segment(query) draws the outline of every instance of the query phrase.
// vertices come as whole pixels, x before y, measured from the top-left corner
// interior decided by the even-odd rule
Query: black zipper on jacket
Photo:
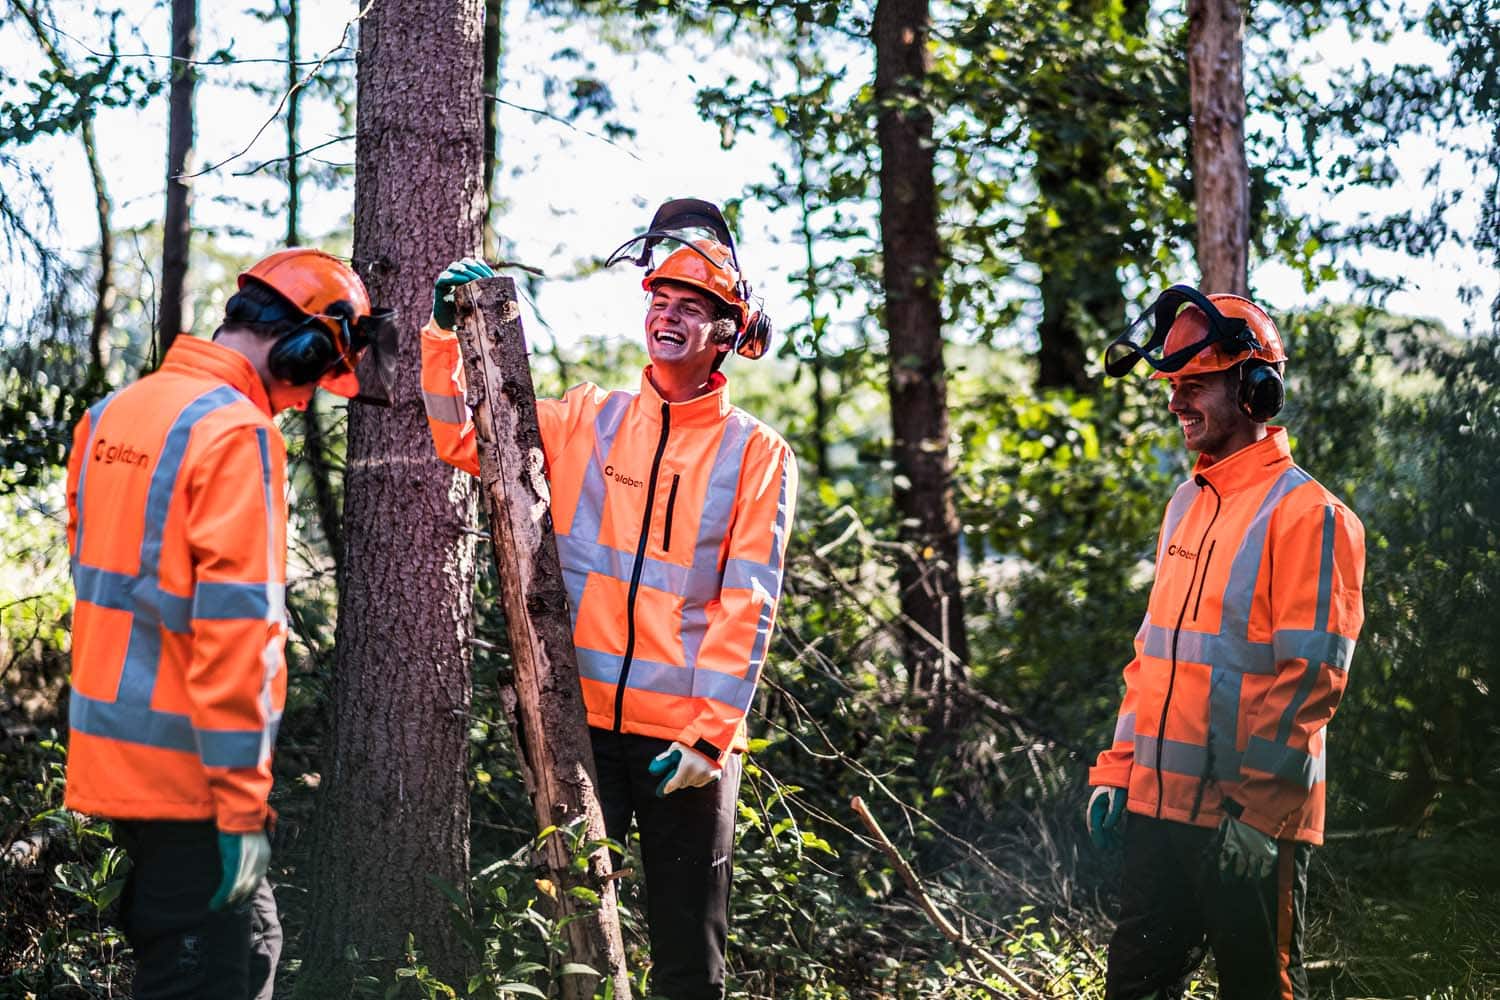
[[[1199,615],[1202,595],[1217,540],[1211,543],[1203,564],[1202,573],[1199,579],[1197,595],[1194,604],[1192,619],[1196,621]]]
[[[1162,774],[1162,760],[1166,725],[1175,684],[1178,642],[1183,622],[1192,599],[1194,587],[1199,571],[1199,560],[1195,558],[1193,573],[1173,631],[1171,643],[1171,661],[1168,687],[1161,710],[1157,738],[1155,769],[1157,792],[1156,818],[1160,820],[1164,799],[1164,782]],[[1221,497],[1208,480],[1200,475],[1195,478],[1198,485],[1211,491],[1216,499],[1216,507],[1200,539],[1197,551],[1201,554],[1222,504]]]
[[[667,444],[670,421],[669,403],[663,402],[661,408],[661,433],[648,480],[645,506],[637,550],[632,570],[627,599],[627,640],[617,685],[613,731],[618,733],[622,730],[623,704],[636,638],[634,611],[649,535],[655,493],[661,461]]]
[[[664,520],[663,551],[669,551],[672,531],[672,521],[678,487],[681,474],[674,473]]]

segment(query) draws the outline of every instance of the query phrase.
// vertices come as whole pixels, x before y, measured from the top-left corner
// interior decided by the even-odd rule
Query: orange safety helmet
[[[376,345],[377,359],[383,370],[394,362],[394,336],[393,315],[389,310],[373,309],[365,286],[357,274],[341,260],[318,249],[296,247],[272,253],[239,275],[238,286],[242,290],[251,282],[266,286],[303,315],[304,321],[277,341],[268,360],[273,373],[296,384],[314,382],[337,395],[380,403],[389,390],[373,391],[356,376],[356,368],[367,346]],[[388,385],[390,372],[371,373]]]
[[[1111,377],[1122,377],[1143,359],[1155,370],[1153,378],[1221,371],[1251,359],[1268,364],[1284,362],[1287,357],[1276,325],[1261,308],[1243,297],[1223,293],[1205,294],[1188,285],[1177,284],[1166,289],[1104,352],[1105,372]],[[1143,343],[1137,332],[1146,327],[1152,333]]]
[[[1202,308],[1189,304],[1178,312],[1167,334],[1163,350],[1166,357],[1204,341],[1209,342],[1174,372],[1157,370],[1151,374],[1155,378],[1199,374],[1225,370],[1250,358],[1274,364],[1287,361],[1287,357],[1280,334],[1270,316],[1256,304],[1240,296],[1226,293],[1213,293],[1205,296],[1222,317],[1242,320],[1259,345],[1248,352],[1229,340],[1212,338],[1211,320]]]
[[[642,281],[642,288],[650,292],[659,282],[670,281],[697,288],[735,310],[737,317],[736,330],[744,330],[750,318],[750,306],[741,296],[741,279],[729,248],[713,240],[698,239],[673,251],[660,266],[647,271]]]
[[[335,304],[343,301],[352,312],[348,319],[350,324],[371,313],[370,298],[362,281],[350,267],[336,257],[317,249],[296,247],[274,253],[253,265],[238,276],[238,287],[243,288],[248,280],[255,279],[272,288],[306,315],[334,321]],[[325,321],[325,326],[337,337],[343,336],[342,323]]]

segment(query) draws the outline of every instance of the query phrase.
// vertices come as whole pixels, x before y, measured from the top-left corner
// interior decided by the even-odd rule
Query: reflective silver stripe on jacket
[[[744,710],[748,708],[770,633],[772,609],[781,592],[781,560],[789,527],[789,477],[784,458],[778,515],[774,525],[770,561],[764,564],[738,558],[729,558],[721,571],[718,563],[727,527],[732,519],[746,452],[757,422],[736,408],[728,416],[709,474],[690,567],[641,556],[640,584],[684,598],[678,637],[684,652],[684,666],[658,663],[633,656],[627,682],[628,688],[677,696],[709,698]],[[576,627],[578,609],[590,573],[628,583],[636,566],[637,552],[603,544],[598,540],[606,494],[604,468],[634,393],[612,392],[595,418],[593,447],[570,528],[556,537]],[[745,677],[698,667],[699,654],[708,630],[708,607],[726,588],[747,589],[765,596]],[[619,683],[621,656],[581,646],[577,647],[581,676],[608,684]]]
[[[1270,521],[1281,502],[1297,488],[1312,481],[1307,473],[1294,465],[1282,473],[1267,492],[1238,545],[1223,594],[1219,630],[1211,633],[1184,627],[1176,631],[1175,659],[1209,666],[1209,746],[1169,740],[1162,744],[1161,766],[1165,772],[1224,780],[1239,780],[1241,766],[1254,768],[1307,788],[1323,778],[1326,768],[1325,754],[1314,757],[1290,745],[1295,718],[1315,688],[1322,668],[1348,670],[1355,642],[1330,630],[1336,516],[1332,506],[1326,506],[1320,550],[1317,608],[1314,628],[1276,630],[1270,642],[1252,641],[1248,636],[1256,585],[1262,569]],[[1275,676],[1279,664],[1294,659],[1307,660],[1299,686],[1281,715],[1274,741],[1252,734],[1242,755],[1236,747],[1244,675]],[[1142,656],[1172,660],[1174,629],[1152,622],[1148,612],[1136,637]],[[1157,739],[1152,733],[1136,733],[1133,712],[1118,719],[1114,742],[1134,742],[1137,760],[1156,760]],[[1164,518],[1163,545],[1179,527],[1196,492],[1189,481],[1175,493]]]
[[[256,767],[273,741],[281,717],[270,712],[269,677],[263,690],[266,725],[251,731],[194,729],[189,716],[151,708],[161,660],[161,632],[191,634],[193,620],[251,619],[280,622],[284,615],[284,585],[275,582],[243,583],[197,582],[191,598],[162,592],[158,577],[166,522],[193,428],[206,416],[245,398],[229,386],[218,386],[186,404],[169,429],[148,488],[138,569],[134,577],[73,560],[73,575],[77,599],[132,614],[130,636],[114,700],[94,699],[75,691],[70,699],[70,726],[81,733],[159,748],[198,753],[206,767]],[[264,429],[259,429],[268,532],[274,532],[270,487],[270,458]],[[79,482],[79,517],[75,551],[83,552],[83,501],[88,463],[85,458]],[[91,410],[91,438],[96,431],[113,395]]]

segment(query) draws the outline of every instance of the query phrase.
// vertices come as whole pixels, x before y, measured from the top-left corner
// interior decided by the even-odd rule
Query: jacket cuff
[[[277,812],[268,805],[264,805],[258,812],[249,813],[242,810],[233,812],[219,811],[215,818],[215,826],[221,832],[231,834],[243,834],[264,832],[274,828],[277,818]]]
[[[685,731],[677,737],[677,742],[693,750],[709,760],[717,767],[722,767],[730,751],[726,749],[721,749],[706,739],[695,735],[690,731]]]
[[[1260,832],[1273,839],[1281,839],[1281,834],[1286,824],[1286,819],[1272,817],[1249,808],[1242,808],[1236,818]]]
[[[1100,786],[1124,788],[1129,788],[1129,768],[1117,766],[1096,766],[1089,769],[1088,774],[1088,785],[1093,786]]]

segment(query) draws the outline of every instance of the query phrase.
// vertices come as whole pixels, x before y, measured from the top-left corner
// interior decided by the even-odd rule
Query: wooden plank
[[[556,919],[567,920],[568,961],[587,965],[611,980],[615,999],[628,1000],[631,995],[617,915],[615,886],[608,851],[603,845],[589,852],[585,870],[575,871],[569,844],[603,840],[604,820],[595,791],[597,781],[580,687],[569,607],[550,516],[550,497],[536,412],[536,400],[513,278],[498,277],[470,282],[456,290],[459,332],[476,431],[482,487],[515,671],[506,704],[539,830],[564,828],[545,839],[540,849],[558,907]],[[599,984],[593,976],[564,975],[561,996],[567,1000],[589,1000]],[[580,886],[598,895],[597,906],[570,891]]]

